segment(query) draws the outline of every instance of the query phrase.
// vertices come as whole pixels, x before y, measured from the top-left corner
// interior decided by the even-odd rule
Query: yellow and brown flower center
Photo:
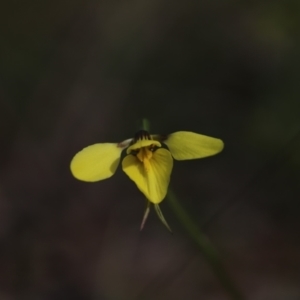
[[[146,172],[149,172],[151,165],[150,166],[150,161],[152,157],[153,153],[151,150],[151,146],[147,147],[144,147],[140,149],[136,156],[143,164]]]
[[[151,168],[150,161],[156,148],[162,147],[161,146],[161,145],[158,141],[152,140],[150,135],[148,132],[144,131],[139,131],[135,136],[134,140],[132,145],[128,147],[127,152],[127,154],[130,154],[136,156],[139,162],[142,162],[147,173]]]

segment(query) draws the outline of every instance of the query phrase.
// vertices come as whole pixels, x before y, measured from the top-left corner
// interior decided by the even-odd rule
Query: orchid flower
[[[182,160],[198,159],[214,155],[222,151],[224,145],[222,140],[192,132],[182,131],[172,133],[168,135],[150,134],[146,130],[142,130],[137,132],[133,138],[125,140],[119,143],[99,143],[88,146],[77,153],[73,158],[70,165],[71,171],[74,177],[80,180],[88,182],[94,182],[106,179],[112,176],[116,171],[121,159],[122,152],[126,149],[126,153],[122,161],[122,169],[132,181],[134,181],[139,190],[143,193],[148,200],[148,204],[141,227],[142,229],[148,215],[150,202],[154,204],[157,214],[164,224],[170,229],[161,212],[158,204],[166,197],[173,165],[173,159]]]

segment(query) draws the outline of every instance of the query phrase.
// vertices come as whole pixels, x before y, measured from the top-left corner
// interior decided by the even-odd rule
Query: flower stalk
[[[224,288],[229,294],[233,300],[242,300],[243,298],[241,294],[229,276],[216,250],[212,244],[209,240],[200,229],[196,222],[192,218],[189,214],[180,203],[177,197],[170,187],[167,196],[168,203],[177,218],[189,235],[213,270],[215,274]]]
[[[202,232],[196,223],[189,214],[180,203],[176,195],[173,190],[169,187],[167,195],[168,204],[174,212],[176,217],[186,230],[191,238],[195,243],[205,259],[209,264],[212,268],[215,274],[224,288],[226,290],[233,300],[242,300],[243,298],[241,294],[238,290],[233,282],[227,273],[218,254],[216,250],[212,244],[209,240]],[[150,129],[150,125],[148,119],[143,119],[143,129],[149,131]],[[156,208],[157,214],[161,220],[166,226],[171,231],[167,223],[164,223],[165,220],[162,215],[163,221],[160,217],[159,213]]]

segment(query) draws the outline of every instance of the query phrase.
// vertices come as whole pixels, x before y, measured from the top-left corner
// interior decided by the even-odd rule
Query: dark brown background
[[[149,117],[153,133],[168,133],[180,130],[189,130],[224,139],[225,149],[221,154],[207,159],[175,163],[171,182],[184,207],[188,209],[218,250],[230,274],[248,300],[300,300],[300,206],[300,125],[299,58],[300,2],[295,0],[279,1],[167,1],[163,0],[117,1],[66,0],[58,1],[15,1],[1,3],[0,16],[0,140],[0,300],[22,299],[92,299],[193,299],[216,300],[229,299],[210,268],[173,214],[166,200],[161,207],[174,232],[171,236],[152,212],[143,232],[138,232],[145,204],[142,196],[120,168],[112,179],[93,184],[76,181],[69,172],[69,164],[73,155],[83,147],[98,142],[118,142],[133,135],[141,118]]]

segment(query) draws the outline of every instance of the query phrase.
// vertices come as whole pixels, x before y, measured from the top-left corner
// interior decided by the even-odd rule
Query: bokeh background
[[[0,93],[0,299],[78,300],[193,299],[215,300],[231,299],[196,246],[175,216],[166,200],[160,205],[175,234],[169,234],[152,211],[143,231],[138,232],[145,206],[144,198],[121,169],[109,180],[92,184],[77,181],[70,175],[69,164],[72,156],[83,147],[98,142],[118,142],[133,136],[141,119],[146,116],[150,121],[153,133],[169,133],[181,130],[188,130],[224,139],[225,149],[221,154],[207,159],[175,163],[171,184],[181,202],[216,248],[234,282],[247,300],[300,300],[300,183],[300,92],[299,88],[300,50],[300,4],[299,0],[247,1],[220,0],[182,1],[153,0],[123,1],[61,0],[27,1],[13,0],[1,4]]]

